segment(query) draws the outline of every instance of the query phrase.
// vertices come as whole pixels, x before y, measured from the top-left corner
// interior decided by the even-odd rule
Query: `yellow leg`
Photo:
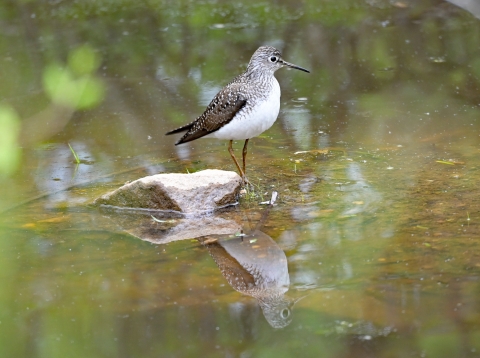
[[[246,177],[244,172],[240,167],[240,166],[235,157],[232,145],[233,145],[233,140],[230,140],[229,143],[228,150],[235,164],[242,179],[245,184],[248,184],[248,181]],[[245,151],[244,155],[246,154],[246,150],[244,146],[244,151]],[[244,170],[245,168],[245,161],[244,164]]]
[[[245,142],[243,149],[243,172],[245,176],[246,174],[246,161],[247,151],[247,147],[249,139],[246,139]]]
[[[232,148],[233,142],[233,140],[230,140],[229,143],[228,150],[238,170],[238,171],[242,178],[243,180],[244,174],[238,163],[234,154],[233,147]]]

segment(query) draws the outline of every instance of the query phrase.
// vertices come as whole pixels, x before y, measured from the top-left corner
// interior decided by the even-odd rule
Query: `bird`
[[[217,94],[211,101],[203,113],[192,122],[165,133],[168,135],[185,132],[175,145],[186,143],[202,137],[229,140],[228,150],[244,183],[249,184],[246,174],[246,166],[247,146],[250,139],[259,135],[271,127],[278,117],[280,106],[280,97],[281,93],[280,86],[274,74],[278,69],[286,67],[295,69],[309,73],[311,71],[288,62],[283,59],[280,51],[271,46],[260,46],[253,54],[244,72],[236,77],[224,87]],[[233,146],[233,140],[245,140],[242,153],[243,162],[242,169],[234,155]]]

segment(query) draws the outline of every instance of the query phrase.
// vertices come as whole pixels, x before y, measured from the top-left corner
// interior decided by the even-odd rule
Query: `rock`
[[[192,218],[186,218],[171,220],[164,220],[164,222],[157,222],[149,216],[141,219],[132,220],[136,215],[121,215],[127,216],[126,220],[119,222],[119,226],[131,235],[140,239],[146,241],[156,244],[164,244],[176,241],[185,240],[189,240],[205,236],[215,236],[220,235],[224,237],[229,237],[242,232],[242,226],[234,220],[230,220],[217,216],[204,216]]]
[[[242,181],[239,175],[233,171],[211,170],[205,170],[190,174],[180,174],[176,173],[166,174],[159,174],[142,178],[126,184],[112,192],[104,195],[94,201],[94,205],[106,205],[124,208],[134,208],[181,212],[185,214],[198,214],[212,211],[226,206],[236,204]]]

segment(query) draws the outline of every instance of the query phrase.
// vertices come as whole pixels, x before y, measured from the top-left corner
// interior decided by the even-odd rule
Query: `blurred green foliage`
[[[20,118],[14,109],[9,106],[0,104],[0,174],[9,175],[13,173],[19,166],[21,157],[21,150],[19,146],[18,141],[21,125]]]
[[[43,82],[45,90],[49,97],[55,104],[67,106],[80,110],[92,108],[98,105],[103,100],[105,89],[102,81],[96,78],[93,74],[100,64],[100,57],[95,53],[91,47],[84,45],[70,52],[68,58],[68,66],[64,67],[59,65],[48,65],[45,69],[43,75]]]
[[[68,106],[77,109],[86,109],[94,107],[100,103],[104,95],[104,88],[101,81],[90,76],[83,76],[75,78],[71,70],[57,65],[50,65],[45,69],[43,78],[45,90],[48,95],[55,104]]]
[[[38,108],[37,111],[58,106],[67,107],[74,111],[90,109],[97,106],[103,101],[105,94],[105,84],[95,74],[101,62],[101,58],[89,45],[83,45],[69,51],[67,66],[51,63],[46,65],[42,71],[43,88],[48,99],[47,103],[42,101],[42,108]],[[29,127],[24,130],[35,132],[36,125],[40,128],[50,125],[53,129],[56,125],[60,130],[70,118],[62,118],[58,119],[50,117],[40,116],[34,120],[22,121],[20,115],[13,108],[17,106],[22,110],[29,107],[32,103],[22,100],[19,104],[12,100],[13,104],[4,104],[0,106],[0,174],[7,176],[13,174],[19,166],[21,162],[20,136],[22,132],[22,124]],[[8,84],[11,74],[5,70],[5,83]],[[17,78],[17,85],[29,77]],[[5,90],[8,86],[0,86]],[[18,97],[23,99],[25,95]],[[49,138],[40,138],[44,140]]]
[[[99,55],[93,50],[91,46],[87,45],[82,45],[69,53],[68,60],[68,66],[76,75],[80,76],[85,75],[89,75],[93,73],[97,70],[101,63],[101,59]]]

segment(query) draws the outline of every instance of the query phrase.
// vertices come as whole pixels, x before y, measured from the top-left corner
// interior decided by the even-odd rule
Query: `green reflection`
[[[6,105],[0,105],[0,174],[9,175],[13,173],[18,167],[21,157],[21,150],[18,143],[18,137],[20,130],[20,120],[18,115],[13,108]]]
[[[86,109],[91,108],[97,105],[102,101],[104,94],[104,88],[102,83],[98,79],[87,76],[83,76],[79,78],[75,78],[70,70],[56,65],[50,65],[45,69],[43,79],[46,92],[55,104],[68,106],[77,109]]]
[[[100,65],[101,61],[100,57],[89,45],[84,45],[70,52],[68,59],[68,67],[76,74],[80,76],[84,75],[88,75],[92,73],[97,70]]]
[[[90,47],[85,45],[69,53],[68,67],[63,67],[59,65],[50,65],[45,68],[43,75],[43,83],[46,92],[54,104],[66,106],[76,109],[88,109],[96,106],[103,100],[105,89],[103,83],[92,74],[99,67],[100,59]]]

